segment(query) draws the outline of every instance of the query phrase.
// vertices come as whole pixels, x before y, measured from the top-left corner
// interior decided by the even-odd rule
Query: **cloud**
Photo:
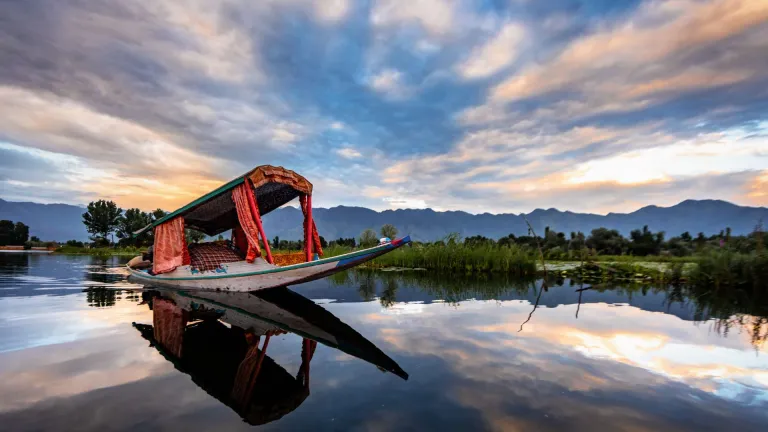
[[[509,65],[516,59],[519,46],[522,42],[525,35],[525,31],[523,27],[516,23],[508,23],[502,27],[496,35],[482,46],[471,52],[467,60],[458,67],[458,72],[466,79],[472,79],[485,78],[498,72]]]
[[[450,31],[455,18],[455,8],[458,2],[435,0],[416,0],[409,3],[408,7],[403,7],[402,3],[396,0],[380,0],[375,2],[371,15],[371,21],[374,26],[386,26],[416,24],[435,35],[440,35]]]
[[[369,85],[373,90],[383,94],[387,97],[393,99],[402,99],[409,96],[410,91],[404,82],[404,78],[402,72],[394,69],[385,69],[370,77],[370,81]]]
[[[768,18],[768,6],[762,1],[718,0],[707,2],[682,1],[672,2],[647,2],[627,21],[576,40],[552,60],[539,65],[534,65],[504,81],[491,91],[490,97],[495,100],[518,100],[564,89],[574,90],[597,103],[608,97],[628,100],[662,94],[666,96],[693,88],[714,87],[744,81],[755,76],[759,62],[733,60],[751,52],[750,42],[729,53],[712,49],[730,38],[748,38],[750,30],[765,23]],[[698,64],[690,64],[696,55],[707,55],[707,59],[696,59]],[[764,48],[767,43],[757,43]]]
[[[344,148],[336,150],[336,153],[340,156],[347,159],[354,159],[362,157],[362,155],[359,151],[352,148]]]
[[[483,4],[466,1],[418,0],[405,7],[387,0],[361,5],[346,1],[193,2],[183,7],[172,1],[105,3],[95,0],[72,3],[32,0],[8,4],[0,18],[0,140],[11,145],[77,161],[77,174],[55,165],[73,180],[50,181],[51,175],[3,168],[4,196],[81,203],[96,196],[117,198],[122,206],[175,207],[254,166],[265,163],[287,166],[330,188],[317,203],[370,205],[376,207],[421,206],[472,211],[528,211],[538,205],[627,211],[660,195],[630,196],[638,191],[663,190],[676,199],[713,194],[745,204],[764,203],[761,173],[768,169],[763,151],[768,80],[768,12],[764,2],[743,0],[609,2],[587,6],[551,1]],[[729,178],[733,191],[698,189],[712,178]],[[361,190],[342,194],[340,185],[354,180]],[[610,199],[597,193],[615,193]]]

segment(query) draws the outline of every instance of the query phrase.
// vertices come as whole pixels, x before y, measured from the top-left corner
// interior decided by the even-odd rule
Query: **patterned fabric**
[[[155,227],[154,233],[153,272],[159,274],[170,272],[174,270],[179,266],[190,264],[190,259],[187,248],[184,229],[184,217],[177,217]]]
[[[188,321],[187,312],[176,306],[172,301],[158,297],[153,300],[153,332],[154,339],[168,351],[176,357],[181,359],[183,335]]]
[[[295,253],[276,254],[273,256],[274,260],[274,264],[280,266],[285,266],[302,263],[306,262],[306,256],[305,252],[299,252]]]
[[[255,258],[261,255],[258,238],[258,228],[255,221],[248,198],[248,194],[252,194],[249,186],[246,182],[234,188],[232,194],[232,198],[235,204],[239,222],[248,240],[249,248],[248,255],[246,259],[247,262],[253,262]]]
[[[191,267],[201,272],[209,271],[213,271],[217,269],[223,264],[242,260],[235,251],[230,249],[225,246],[213,243],[203,243],[199,244],[193,244],[189,246],[189,252],[191,260]]]
[[[302,176],[291,170],[286,169],[282,167],[277,167],[269,165],[261,165],[245,175],[250,178],[253,183],[254,187],[258,188],[267,183],[276,183],[288,185],[293,189],[307,195],[312,195],[312,184]]]

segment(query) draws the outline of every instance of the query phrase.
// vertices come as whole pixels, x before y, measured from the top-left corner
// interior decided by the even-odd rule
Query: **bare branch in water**
[[[530,313],[527,319],[522,323],[518,332],[520,332],[523,330],[523,326],[528,323],[531,319],[533,315],[539,304],[540,299],[542,294],[545,290],[546,282],[543,282],[541,289],[539,291],[534,307]]]
[[[526,215],[522,215],[531,233],[536,241],[537,247],[539,251],[543,269],[544,275],[542,285],[533,308],[528,317],[521,325],[518,331],[519,332],[523,331],[523,326],[530,321],[534,313],[538,306],[541,296],[544,291],[548,289],[547,282],[547,272],[546,263],[541,243],[532,226],[525,216]]]

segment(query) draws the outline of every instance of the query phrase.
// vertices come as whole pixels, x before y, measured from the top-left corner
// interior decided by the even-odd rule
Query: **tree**
[[[167,212],[163,210],[158,208],[151,212],[152,222],[156,221],[160,219],[161,219],[167,215]]]
[[[0,220],[0,246],[11,245],[14,238],[14,225],[13,221],[9,220]]]
[[[89,203],[86,213],[82,215],[84,224],[88,232],[92,235],[92,239],[97,241],[100,240],[104,242],[108,241],[107,238],[118,226],[122,211],[113,201],[100,200]]]
[[[620,255],[623,251],[626,244],[626,239],[616,230],[611,230],[601,227],[591,231],[591,235],[586,240],[586,246],[597,251],[599,254]]]
[[[279,249],[280,241],[279,236],[275,236],[272,243],[271,247],[276,250]]]
[[[17,222],[14,226],[13,244],[17,245],[21,245],[25,244],[28,240],[29,236],[29,227],[21,222]]]
[[[701,250],[705,245],[707,240],[703,232],[699,232],[696,238],[696,240],[697,250]]]
[[[188,245],[190,243],[198,243],[203,240],[206,236],[204,233],[196,230],[187,228],[186,230],[185,228],[185,234]]]
[[[341,246],[345,246],[353,248],[356,246],[356,239],[354,238],[340,238],[335,240],[334,240],[329,243],[331,246],[336,245]]]
[[[359,243],[361,247],[371,247],[376,245],[378,241],[376,235],[375,231],[372,229],[367,229],[362,232],[360,236]]]
[[[398,231],[396,227],[390,224],[386,224],[381,227],[381,228],[380,232],[382,236],[383,237],[387,237],[391,239],[395,239],[397,235]]]
[[[328,243],[323,236],[319,236],[319,239],[321,248],[325,249],[328,247]]]
[[[36,236],[31,236],[29,240],[31,242],[37,243],[41,242],[40,238]]]
[[[137,208],[133,208],[125,211],[125,214],[119,218],[118,225],[116,231],[117,236],[121,239],[121,243],[136,245],[148,244],[149,236],[147,231],[135,237],[132,236],[134,232],[152,223],[152,217],[149,213],[143,212]]]
[[[660,232],[655,234],[650,231],[647,225],[645,225],[642,230],[633,230],[630,234],[631,240],[630,249],[633,255],[640,256],[655,255],[659,253],[664,239],[664,233]]]

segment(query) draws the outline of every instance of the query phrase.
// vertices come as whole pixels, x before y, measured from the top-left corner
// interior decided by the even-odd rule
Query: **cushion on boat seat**
[[[242,258],[238,256],[236,252],[225,246],[213,243],[202,243],[200,244],[190,244],[188,248],[191,261],[190,267],[201,272],[217,270],[222,264],[239,261],[242,261]]]

